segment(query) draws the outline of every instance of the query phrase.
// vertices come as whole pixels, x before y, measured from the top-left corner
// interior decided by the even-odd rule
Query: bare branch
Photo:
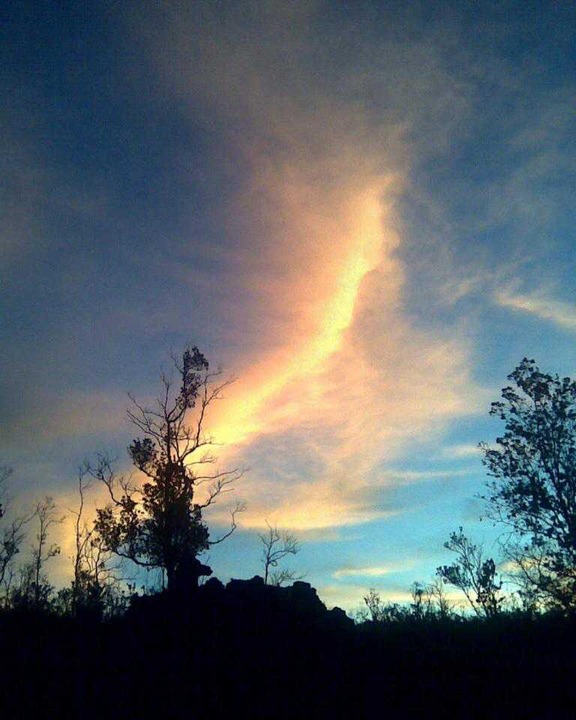
[[[265,534],[258,534],[263,546],[262,555],[262,559],[264,570],[264,582],[268,585],[271,568],[276,568],[281,561],[289,555],[294,555],[298,553],[300,549],[299,543],[293,534],[285,530],[279,531],[277,527],[270,525],[267,520],[268,532]]]
[[[245,502],[237,501],[235,508],[231,511],[230,515],[231,517],[229,530],[222,536],[215,540],[208,541],[210,546],[219,544],[225,540],[230,537],[237,528],[236,516],[240,513],[245,511],[246,507]]]

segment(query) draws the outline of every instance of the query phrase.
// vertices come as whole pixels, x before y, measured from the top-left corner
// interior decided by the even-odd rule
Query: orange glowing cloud
[[[294,262],[289,268],[293,276],[291,286],[275,290],[267,286],[266,297],[268,304],[290,303],[290,298],[296,298],[299,316],[292,328],[295,338],[247,370],[231,394],[232,402],[227,403],[225,417],[217,418],[213,433],[224,444],[240,443],[254,433],[273,432],[277,424],[285,428],[292,420],[297,423],[302,404],[282,397],[290,385],[312,381],[322,373],[326,363],[341,348],[344,332],[351,324],[360,285],[366,274],[376,268],[382,260],[384,210],[377,191],[369,189],[349,200],[346,207],[332,207],[332,221],[325,224],[322,215],[316,218],[316,232],[303,235],[316,259],[316,264],[307,263],[297,268]],[[329,228],[332,241],[330,247],[323,247],[321,242],[314,242],[314,238],[327,232],[326,224],[334,226],[334,213],[341,218],[340,227]],[[298,221],[299,212],[297,203],[290,208],[291,216]],[[394,234],[389,231],[389,237],[396,241]]]
[[[435,337],[416,326],[405,310],[403,291],[407,270],[402,257],[402,230],[395,204],[408,180],[409,156],[401,123],[373,117],[352,89],[367,86],[369,70],[335,77],[330,57],[308,31],[315,4],[254,3],[244,12],[231,11],[225,23],[208,3],[199,3],[201,9],[165,14],[143,32],[167,87],[194,116],[219,129],[242,178],[234,199],[228,197],[222,223],[228,242],[217,251],[228,259],[229,291],[219,316],[237,321],[234,337],[257,337],[257,348],[239,342],[232,370],[239,378],[209,417],[213,436],[225,446],[220,459],[251,467],[239,491],[249,503],[242,522],[249,527],[262,527],[267,516],[282,525],[302,530],[357,523],[385,516],[391,512],[376,499],[388,481],[382,467],[418,437],[430,438],[442,431],[447,421],[473,410],[477,392],[468,374],[467,344],[458,332],[447,329]],[[434,87],[440,99],[446,91],[443,78],[429,77],[427,98]],[[259,43],[242,41],[254,35]]]
[[[296,289],[314,279],[313,271],[324,278],[327,266],[335,273],[318,293],[296,292],[298,302],[305,307],[296,339],[255,363],[233,389],[212,420],[215,437],[229,445],[223,457],[251,465],[250,476],[243,481],[242,493],[249,503],[242,523],[248,527],[262,527],[265,518],[273,517],[279,524],[301,531],[361,523],[389,516],[390,510],[375,504],[375,494],[391,480],[378,466],[387,459],[391,459],[419,435],[428,437],[441,431],[446,421],[472,409],[476,395],[467,373],[465,344],[457,337],[434,338],[412,327],[402,308],[403,267],[396,253],[400,240],[387,210],[385,190],[370,192],[351,197],[347,219],[350,235],[334,236],[333,248],[323,250],[327,262],[292,270]],[[331,218],[344,212],[342,202],[333,206]],[[334,261],[334,255],[346,258],[342,264]],[[297,223],[298,210],[291,208]]]

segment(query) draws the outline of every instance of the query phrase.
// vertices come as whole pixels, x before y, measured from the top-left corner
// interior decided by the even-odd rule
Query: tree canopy
[[[133,440],[128,449],[133,464],[145,477],[140,486],[129,479],[116,477],[107,458],[101,458],[92,473],[107,486],[110,503],[97,511],[96,529],[107,549],[144,567],[161,569],[165,572],[168,590],[181,583],[181,574],[193,571],[196,556],[213,544],[229,536],[236,527],[234,511],[230,530],[216,541],[209,540],[209,530],[202,517],[203,510],[212,504],[241,473],[236,469],[220,471],[210,467],[217,461],[210,451],[215,442],[204,430],[206,412],[210,404],[221,397],[221,392],[231,381],[219,382],[220,371],[212,372],[204,355],[195,347],[187,347],[179,359],[173,358],[178,380],[176,389],[172,380],[162,374],[163,391],[153,407],[143,406],[132,396],[133,408],[128,415],[142,435]]]
[[[503,598],[499,595],[503,584],[497,579],[496,564],[492,558],[484,558],[482,546],[474,543],[464,534],[462,526],[458,531],[451,533],[448,541],[444,543],[444,547],[456,554],[456,561],[451,564],[438,567],[437,574],[443,581],[458,588],[463,592],[475,613],[487,617],[495,617],[499,612]]]
[[[572,610],[576,609],[576,383],[567,377],[542,373],[534,361],[525,358],[509,377],[513,384],[502,389],[502,399],[492,404],[491,413],[505,422],[505,431],[492,446],[482,442],[485,464],[491,477],[486,498],[490,517],[508,525],[512,531],[507,550],[527,588],[536,593],[544,602]]]

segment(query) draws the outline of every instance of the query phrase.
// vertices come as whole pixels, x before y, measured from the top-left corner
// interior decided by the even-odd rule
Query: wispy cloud
[[[328,37],[310,34],[316,10],[314,3],[251,3],[241,13],[231,8],[227,24],[209,3],[198,3],[198,9],[161,16],[153,26],[140,27],[167,87],[198,121],[199,115],[222,131],[223,141],[238,165],[237,191],[228,199],[222,223],[228,268],[221,279],[231,290],[221,314],[225,326],[244,328],[255,344],[239,346],[232,360],[239,379],[210,418],[215,437],[227,446],[222,458],[252,468],[241,489],[249,508],[242,521],[254,529],[273,516],[281,526],[304,530],[355,524],[389,516],[391,511],[376,494],[394,479],[382,472],[382,464],[400,454],[414,437],[438,435],[450,420],[475,410],[478,392],[470,378],[467,341],[448,329],[427,333],[413,325],[404,308],[403,291],[407,270],[400,255],[404,236],[396,205],[408,179],[411,151],[406,141],[409,126],[423,117],[441,119],[433,142],[447,142],[450,123],[458,123],[467,111],[466,90],[454,87],[436,49],[427,42],[417,45],[394,42],[384,57],[377,47],[366,46],[367,54],[335,67]],[[366,91],[379,102],[368,102],[357,93]],[[381,105],[398,111],[383,113],[375,109]],[[258,36],[259,43],[241,41],[245,37]],[[454,111],[446,115],[446,100]]]
[[[178,267],[177,288],[185,276],[196,291],[188,306],[188,328],[198,322],[199,306],[209,306],[221,336],[214,353],[239,379],[208,418],[215,438],[226,445],[220,460],[252,468],[237,489],[249,504],[242,522],[249,528],[261,528],[266,517],[282,526],[303,531],[358,524],[388,517],[395,511],[387,506],[382,488],[423,479],[417,475],[384,471],[414,441],[439,436],[451,420],[476,410],[479,393],[471,378],[468,340],[448,326],[428,332],[414,322],[405,307],[404,289],[409,269],[403,256],[404,233],[397,202],[406,188],[415,151],[439,152],[470,110],[467,88],[454,83],[440,49],[427,39],[391,40],[382,53],[382,39],[363,44],[363,53],[345,53],[348,61],[334,63],[333,43],[340,43],[342,27],[326,24],[323,33],[311,33],[317,4],[304,2],[226,3],[225,15],[210,1],[186,6],[170,2],[155,10],[151,3],[134,23],[137,46],[146,43],[162,99],[218,140],[223,173],[233,174],[233,189],[208,197],[214,224],[211,241],[202,244],[192,232],[188,240],[202,266]],[[108,422],[107,402],[84,420],[73,398],[45,431],[53,434],[80,429],[88,433]],[[152,327],[172,325],[169,308],[145,317]]]
[[[311,539],[361,538],[397,513],[426,508],[426,481],[463,476],[479,451],[467,444],[440,449],[445,432],[458,423],[458,443],[470,430],[460,418],[485,410],[489,397],[474,380],[499,371],[498,351],[485,358],[474,338],[485,331],[496,351],[501,339],[484,310],[494,304],[553,324],[571,333],[576,329],[576,307],[545,291],[523,293],[519,290],[561,281],[557,269],[571,266],[550,238],[569,244],[566,207],[572,208],[574,83],[531,81],[535,59],[516,42],[513,20],[495,24],[449,8],[431,14],[406,3],[326,3],[311,0],[165,1],[105,14],[119,50],[107,54],[106,99],[103,104],[101,55],[87,48],[84,87],[65,77],[64,95],[95,113],[69,113],[63,126],[59,106],[44,107],[51,76],[17,72],[39,94],[23,95],[25,110],[12,109],[0,164],[8,178],[2,257],[15,271],[6,285],[15,334],[6,344],[4,456],[28,464],[20,476],[37,477],[30,489],[51,490],[67,507],[75,504],[66,494],[78,456],[115,439],[121,457],[134,429],[124,426],[127,388],[144,400],[155,398],[156,371],[169,349],[191,340],[238,379],[212,409],[205,426],[223,446],[215,449],[222,467],[249,467],[233,494],[249,503],[241,522],[252,538],[269,520]],[[392,568],[364,555],[359,568],[338,560],[340,586],[360,576],[390,585]],[[216,504],[210,526],[227,523],[226,509]],[[94,153],[80,157],[88,136],[99,139]],[[510,63],[505,40],[524,61]],[[60,138],[46,150],[45,134]],[[409,461],[415,447],[419,464]]]
[[[501,291],[495,295],[497,303],[501,306],[529,314],[543,320],[551,322],[563,329],[576,332],[576,305],[571,304],[548,297],[543,292],[535,292],[527,294],[523,294],[512,291]]]
[[[405,563],[401,565],[397,564],[381,566],[359,567],[350,567],[342,568],[334,572],[332,576],[334,579],[338,579],[354,577],[364,577],[369,578],[380,577],[394,573],[413,569],[415,563]]]
[[[461,477],[467,475],[468,471],[467,469],[449,471],[441,470],[411,471],[410,470],[402,471],[388,470],[383,473],[383,478],[394,484],[418,482],[435,479]],[[466,456],[465,452],[459,456]],[[463,446],[459,447],[463,450]]]
[[[14,417],[11,425],[4,434],[4,440],[29,437],[34,437],[36,442],[55,441],[59,439],[83,436],[94,436],[110,434],[127,428],[126,409],[129,404],[128,398],[111,392],[93,392],[70,392],[68,396],[62,397],[41,398],[43,402],[30,402],[23,407],[21,415]]]
[[[441,453],[443,458],[459,460],[460,459],[466,459],[474,457],[480,457],[482,453],[481,449],[479,448],[477,444],[460,444],[456,445],[450,445],[443,448]]]

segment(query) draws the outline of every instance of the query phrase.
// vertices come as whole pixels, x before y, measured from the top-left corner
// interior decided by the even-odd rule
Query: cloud
[[[472,444],[459,444],[444,447],[442,450],[442,457],[450,459],[464,459],[481,456],[482,452],[478,445]]]
[[[217,139],[214,157],[232,189],[208,196],[213,224],[210,242],[202,243],[193,231],[188,239],[192,257],[204,260],[198,266],[182,257],[177,280],[195,287],[188,310],[190,327],[198,320],[200,302],[213,308],[212,320],[222,333],[214,353],[239,379],[210,414],[209,427],[223,447],[220,463],[251,467],[237,489],[249,504],[242,521],[248,528],[261,528],[266,518],[302,532],[363,523],[388,517],[397,511],[387,505],[385,488],[407,480],[384,470],[418,438],[437,438],[451,420],[475,411],[478,393],[469,375],[468,341],[457,330],[436,327],[433,334],[419,327],[405,308],[404,289],[409,269],[402,254],[404,235],[397,204],[407,186],[414,152],[439,152],[468,111],[467,88],[454,83],[438,49],[428,40],[390,38],[383,51],[382,40],[356,38],[350,46],[337,21],[321,17],[319,4],[298,2],[196,3],[187,8],[174,1],[159,7],[149,3],[133,24],[135,48],[147,47],[151,84],[165,104]],[[104,397],[88,415],[82,400],[64,399],[50,420],[43,412],[34,426],[50,437],[114,428],[109,419],[124,415]],[[152,315],[151,324],[170,326],[170,316]],[[323,33],[311,30],[322,19]],[[334,63],[335,49],[345,61]]]
[[[436,118],[425,139],[430,146],[444,143],[467,110],[466,88],[454,86],[436,48],[428,42],[392,40],[386,53],[370,40],[361,54],[345,53],[348,60],[335,66],[332,43],[339,41],[341,30],[324,17],[325,33],[311,33],[319,8],[313,3],[256,3],[226,6],[225,18],[208,2],[185,11],[177,4],[151,22],[138,24],[159,76],[192,118],[218,130],[227,154],[236,163],[235,190],[220,209],[222,234],[213,251],[227,262],[218,281],[229,289],[218,314],[223,323],[222,348],[226,348],[228,327],[233,331],[225,352],[240,380],[227,390],[227,398],[212,411],[209,424],[217,440],[224,444],[221,461],[251,467],[239,490],[249,504],[242,523],[251,528],[262,527],[267,516],[285,527],[303,531],[372,521],[392,514],[380,491],[393,481],[382,469],[418,437],[437,437],[451,420],[476,410],[477,390],[469,375],[468,341],[455,330],[436,328],[433,335],[416,326],[405,311],[403,294],[407,270],[401,256],[403,229],[396,207],[408,180],[412,150],[406,141],[414,124]],[[241,341],[242,334],[254,339],[253,345]]]
[[[3,441],[17,440],[19,438],[34,437],[36,442],[48,442],[66,438],[101,435],[117,432],[126,426],[126,408],[129,403],[127,398],[112,392],[104,391],[76,391],[63,397],[45,396],[28,400],[15,416],[3,435]]]
[[[548,297],[542,292],[535,292],[527,294],[522,294],[507,290],[496,294],[496,302],[501,306],[532,315],[542,320],[549,321],[563,329],[576,332],[576,306]]]
[[[3,212],[2,223],[0,230],[0,261],[2,270],[11,269],[19,262],[36,262],[56,246],[65,247],[69,242],[58,223],[65,217],[71,225],[71,217],[76,223],[87,219],[104,218],[107,210],[106,193],[93,187],[86,181],[81,185],[77,183],[73,173],[58,166],[54,159],[54,152],[49,150],[43,138],[37,136],[31,129],[38,121],[34,114],[43,104],[43,98],[27,88],[20,87],[13,94],[14,102],[3,108],[0,120],[2,126],[3,142],[0,151],[0,174],[7,179],[0,190],[0,200]],[[3,272],[3,282],[9,287],[9,280],[16,284],[22,280],[22,272],[17,272],[11,277]]]
[[[394,573],[410,570],[414,567],[414,562],[411,563],[397,564],[383,566],[363,567],[348,567],[339,569],[332,574],[332,578],[339,579],[353,577],[364,577],[369,578],[376,577],[380,577]]]
[[[189,339],[238,378],[211,412],[206,426],[224,446],[217,449],[221,467],[249,467],[234,493],[249,503],[240,523],[252,531],[265,528],[265,519],[320,540],[350,536],[350,526],[386,520],[401,511],[392,499],[396,486],[465,474],[401,470],[414,447],[420,457],[432,446],[431,461],[473,457],[470,446],[435,449],[451,424],[484,408],[486,396],[474,383],[472,324],[483,311],[483,300],[529,266],[551,240],[550,225],[572,201],[571,185],[550,180],[571,173],[573,84],[540,93],[533,64],[508,63],[500,41],[514,26],[483,24],[449,10],[431,15],[407,4],[399,11],[374,2],[345,7],[313,0],[198,0],[192,4],[169,0],[110,12],[105,23],[117,32],[119,50],[106,59],[117,68],[106,85],[104,114],[95,113],[77,136],[72,116],[61,126],[63,143],[46,146],[41,130],[61,121],[61,109],[27,118],[14,109],[0,165],[9,177],[2,257],[16,268],[10,287],[17,333],[35,339],[26,353],[11,339],[6,384],[19,417],[6,413],[4,439],[19,445],[9,458],[34,454],[31,475],[41,487],[68,483],[60,469],[104,438],[119,437],[127,403],[119,387],[153,398],[158,360],[170,346]],[[574,330],[574,309],[541,293],[522,294],[513,290],[496,294],[499,304]],[[93,154],[77,163],[72,149],[85,147],[85,137],[99,138]],[[102,99],[96,82],[83,88],[95,111]],[[211,526],[228,522],[224,503],[209,516]],[[71,101],[84,103],[77,86],[64,84]],[[466,22],[481,39],[470,44]],[[37,322],[28,324],[21,303]],[[42,108],[34,97],[25,107]]]
[[[41,225],[38,219],[38,207],[44,200],[45,186],[47,182],[46,173],[40,163],[34,158],[26,144],[15,133],[9,132],[5,138],[0,155],[0,170],[3,176],[10,178],[10,182],[3,183],[2,194],[2,204],[5,209],[0,238],[0,259],[5,266],[20,259],[28,252],[36,247]]]
[[[416,471],[405,470],[405,471],[387,470],[383,472],[383,476],[390,484],[395,484],[419,482],[434,479],[461,477],[466,476],[469,471],[465,469],[461,470],[453,471],[436,470]],[[463,446],[459,446],[461,451],[464,449]],[[464,451],[463,456],[467,455]]]
[[[319,596],[328,607],[338,606],[352,613],[366,608],[363,598],[369,590],[369,585],[361,585],[325,584],[318,587]],[[408,605],[414,601],[410,590],[397,587],[377,589],[383,604],[394,603]],[[444,596],[458,611],[465,610],[469,607],[468,602],[461,592],[455,589],[446,589]]]

